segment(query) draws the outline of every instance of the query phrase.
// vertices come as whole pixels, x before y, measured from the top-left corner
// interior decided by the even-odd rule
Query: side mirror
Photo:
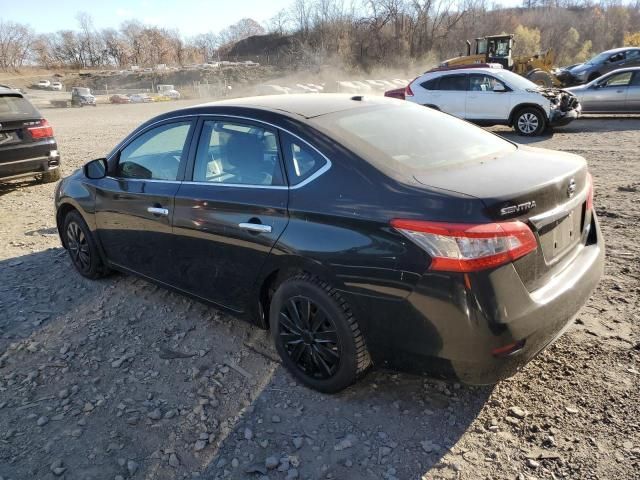
[[[86,177],[90,179],[100,179],[106,177],[108,170],[108,164],[106,158],[100,158],[91,161],[84,165],[83,170]]]
[[[493,90],[495,92],[505,92],[506,90],[505,86],[502,84],[498,83],[494,85]]]

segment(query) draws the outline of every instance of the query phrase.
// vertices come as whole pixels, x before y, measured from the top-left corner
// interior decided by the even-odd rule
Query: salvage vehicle
[[[126,95],[120,94],[115,94],[110,97],[109,98],[110,103],[117,104],[122,104],[131,103],[131,102],[130,98]]]
[[[61,91],[63,90],[63,86],[61,82],[57,81],[51,83],[50,89],[54,91]]]
[[[174,100],[182,98],[180,92],[175,89],[174,85],[166,84],[161,84],[157,86],[157,91],[160,95],[168,98]]]
[[[589,83],[608,72],[622,68],[631,67],[640,67],[640,48],[636,47],[624,47],[603,52],[595,56],[586,62],[559,69],[554,72],[558,79],[568,86]]]
[[[451,69],[441,68],[426,72],[412,81],[406,88],[405,97],[407,101],[434,108],[481,125],[505,125],[512,126],[518,134],[526,136],[540,135],[549,127],[565,125],[578,118],[580,113],[580,105],[575,95],[558,89],[541,87],[512,72],[496,68],[463,68],[455,67]]]
[[[565,89],[578,97],[583,112],[593,114],[640,113],[640,67],[617,70],[598,78],[587,84]]]
[[[0,84],[0,181],[30,176],[40,178],[44,183],[60,180],[60,156],[52,127],[37,109],[20,92]]]
[[[51,84],[52,83],[48,80],[40,80],[36,85],[35,83],[34,87],[42,89],[49,89]]]
[[[130,102],[133,103],[148,103],[153,102],[153,98],[147,94],[145,93],[142,93],[138,94],[133,94],[129,95]]]
[[[90,89],[86,87],[73,87],[71,94],[71,105],[79,107],[88,106],[96,106],[96,101],[95,96],[92,95]]]
[[[562,334],[600,280],[605,249],[593,205],[593,181],[581,156],[518,145],[450,115],[409,103],[387,98],[333,94],[302,94],[233,99],[168,112],[145,122],[103,158],[93,160],[61,182],[55,193],[56,221],[61,240],[79,274],[93,280],[114,269],[128,272],[226,309],[269,330],[284,364],[301,383],[323,392],[336,392],[353,383],[372,366],[443,375],[476,384],[492,383],[509,376]]]

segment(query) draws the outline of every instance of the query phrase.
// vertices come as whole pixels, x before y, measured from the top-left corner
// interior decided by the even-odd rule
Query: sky
[[[23,2],[12,0],[0,0],[0,19],[31,25],[36,32],[43,33],[66,29],[77,29],[76,14],[82,11],[90,13],[96,28],[118,27],[124,20],[137,19],[147,24],[170,28],[176,28],[186,37],[211,31],[217,32],[243,18],[252,18],[261,23],[265,22],[283,8],[287,8],[292,4],[292,0],[106,0],[101,1],[83,0],[62,0],[58,2],[47,0],[29,0],[27,9]]]
[[[76,14],[82,11],[90,14],[96,28],[118,27],[124,20],[137,19],[146,24],[178,29],[185,38],[212,31],[217,32],[243,18],[252,18],[260,23],[266,22],[280,10],[291,6],[294,0],[106,0],[101,1],[83,0],[62,0],[58,2],[50,0],[29,0],[27,9],[22,2],[13,0],[0,0],[0,19],[28,24],[38,33],[46,33],[60,30],[77,28]],[[496,3],[506,6],[519,6],[523,0],[496,0]]]

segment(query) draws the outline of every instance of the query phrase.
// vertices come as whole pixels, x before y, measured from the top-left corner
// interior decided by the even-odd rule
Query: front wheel
[[[286,280],[278,287],[272,299],[269,315],[272,334],[278,353],[288,371],[307,386],[324,393],[334,393],[340,391],[355,382],[357,378],[367,370],[371,363],[364,339],[357,322],[348,304],[337,291],[325,282],[307,274],[302,274]]]
[[[546,119],[543,113],[539,110],[535,108],[524,108],[515,115],[513,123],[513,127],[518,134],[524,136],[537,136],[542,134],[546,128]]]
[[[66,215],[63,225],[63,233],[67,250],[74,266],[79,273],[89,279],[97,279],[107,274],[108,270],[104,264],[98,250],[97,246],[89,229],[82,217],[77,211],[72,211]]]

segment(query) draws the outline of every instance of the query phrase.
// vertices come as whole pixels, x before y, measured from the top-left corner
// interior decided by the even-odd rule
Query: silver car
[[[640,67],[635,67],[616,70],[592,81],[588,84],[564,89],[577,96],[582,108],[582,113],[640,113]]]

